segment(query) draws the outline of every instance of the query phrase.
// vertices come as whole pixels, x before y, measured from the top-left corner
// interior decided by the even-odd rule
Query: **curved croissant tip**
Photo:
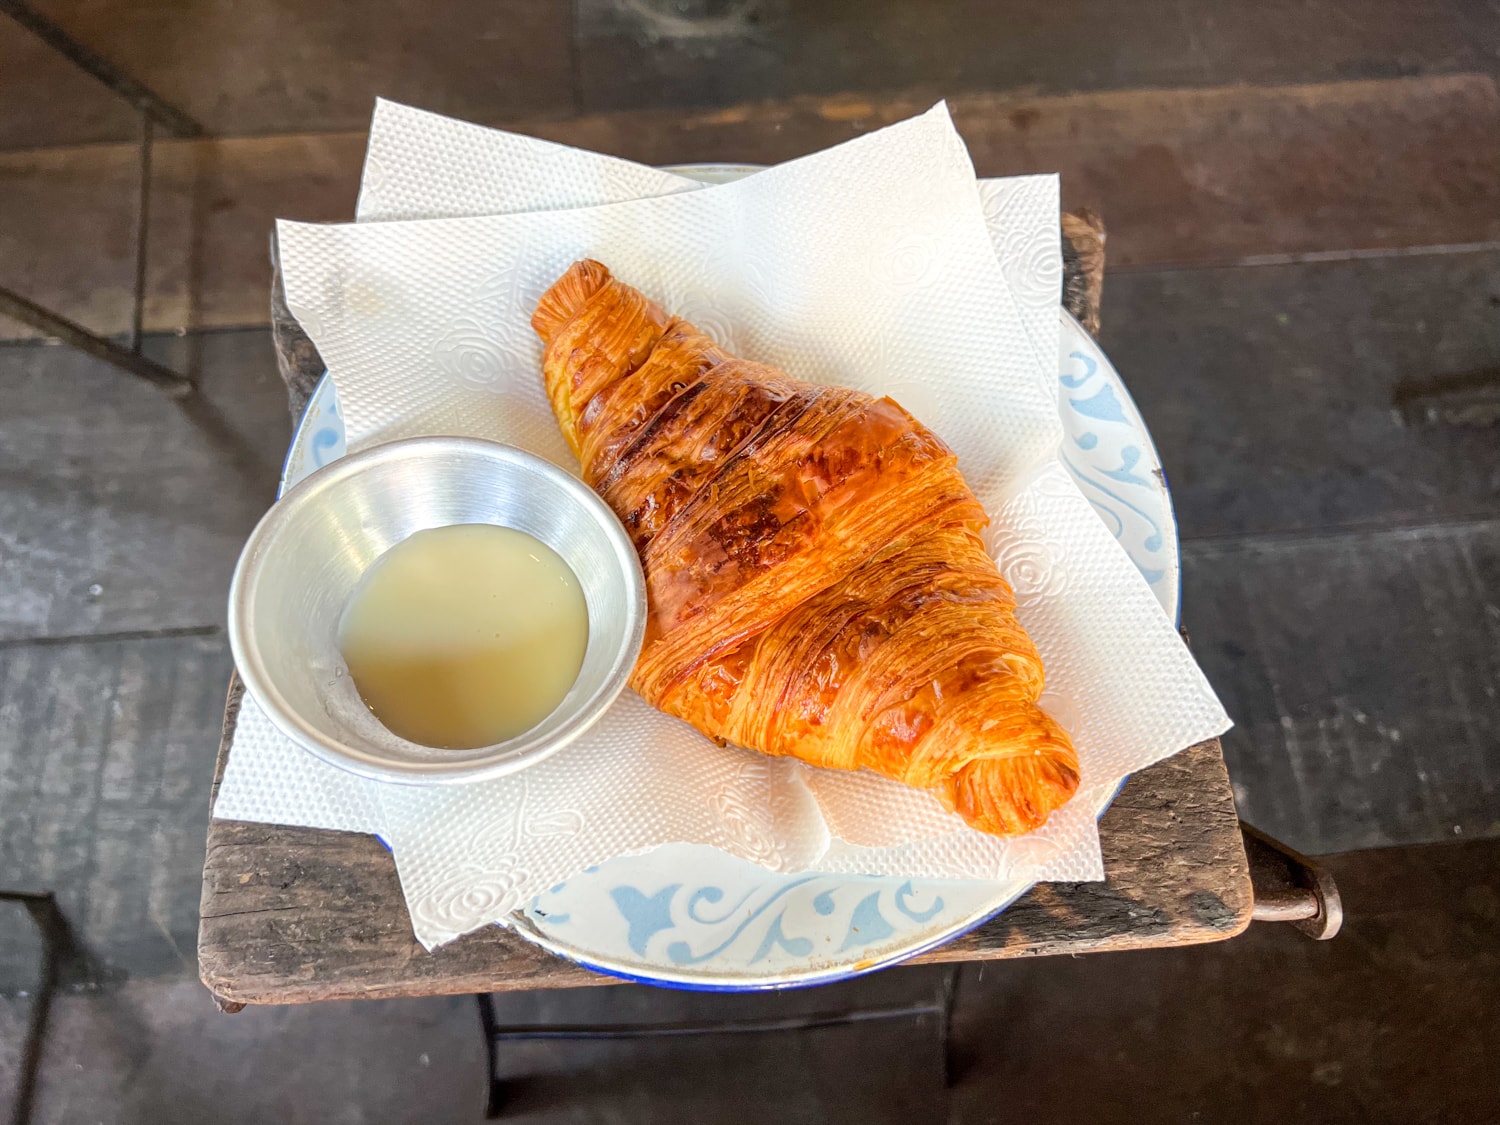
[[[1079,774],[1071,754],[1059,756],[1055,751],[1040,754],[971,762],[954,777],[953,807],[972,827],[1000,836],[1018,835],[1039,829],[1054,811],[1073,796],[1079,785]]]
[[[583,259],[573,264],[542,296],[531,320],[532,327],[546,344],[565,326],[574,319],[591,298],[611,281],[612,275],[607,267],[594,259]]]

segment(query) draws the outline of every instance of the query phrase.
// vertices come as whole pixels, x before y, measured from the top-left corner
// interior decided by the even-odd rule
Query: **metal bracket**
[[[1316,940],[1329,940],[1339,932],[1343,918],[1341,899],[1332,874],[1323,866],[1242,821],[1240,827],[1249,865],[1254,898],[1252,921],[1289,923]]]

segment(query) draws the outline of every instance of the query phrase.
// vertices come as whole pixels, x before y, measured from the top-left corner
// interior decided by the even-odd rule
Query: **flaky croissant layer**
[[[870,770],[932,792],[976,828],[1004,836],[1035,829],[1078,785],[1078,761],[1065,731],[1036,705],[1044,684],[1041,658],[1015,616],[1015,597],[981,544],[986,517],[943,442],[890,399],[796,381],[778,370],[730,356],[701,332],[617,280],[598,261],[578,261],[542,298],[531,322],[545,344],[545,386],[561,429],[583,466],[585,479],[605,498],[633,536],[646,572],[650,619],[631,685],[655,706],[719,740],[825,767]]]

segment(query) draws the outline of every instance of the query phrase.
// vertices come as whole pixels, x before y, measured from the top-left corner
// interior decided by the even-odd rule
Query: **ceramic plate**
[[[1031,886],[1026,880],[992,883],[772,873],[708,847],[677,844],[591,868],[536,898],[512,923],[518,932],[553,952],[598,970],[647,983],[713,990],[779,988],[828,982],[901,961],[960,935],[1001,911]],[[1074,319],[1063,312],[1060,337],[1059,402],[1064,434],[1063,461],[1155,592],[1165,613],[1176,620],[1181,576],[1176,526],[1160,461],[1141,416],[1108,359]],[[316,388],[294,437],[282,477],[283,491],[346,452],[337,389],[326,375]]]
[[[778,875],[708,847],[676,844],[590,868],[538,897],[511,922],[520,934],[555,953],[600,971],[647,983],[722,992],[828,983],[904,960],[967,932],[1002,910],[1032,886],[1028,881],[989,882],[933,881],[817,874]],[[1101,517],[1145,577],[1169,617],[1177,619],[1181,574],[1176,526],[1160,461],[1143,420],[1111,363],[1075,319],[1061,312],[1058,403],[1064,431],[1063,460]],[[292,442],[282,479],[282,491],[346,452],[337,389],[326,375],[314,392]],[[748,165],[692,165],[666,169],[711,183],[731,182],[759,169]]]

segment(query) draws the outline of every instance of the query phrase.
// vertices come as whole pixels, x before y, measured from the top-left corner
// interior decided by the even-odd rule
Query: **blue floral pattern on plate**
[[[1061,459],[1106,526],[1117,537],[1173,621],[1178,617],[1181,578],[1176,524],[1161,462],[1142,418],[1118,374],[1090,336],[1069,316],[1064,315],[1060,337],[1059,411],[1064,431]]]
[[[605,972],[650,983],[711,990],[740,990],[808,985],[840,979],[905,959],[958,936],[1002,910],[1030,887],[1028,882],[930,881],[820,874],[778,875],[711,848],[677,844],[636,856],[618,857],[548,890],[513,919],[517,931],[553,952]],[[1181,583],[1176,526],[1162,467],[1143,420],[1109,360],[1076,321],[1063,312],[1060,336],[1059,407],[1064,433],[1061,456],[1075,480],[1151,586],[1166,613],[1176,620]],[[345,453],[345,438],[336,388],[327,376],[319,385],[297,430],[283,472],[282,491]]]

